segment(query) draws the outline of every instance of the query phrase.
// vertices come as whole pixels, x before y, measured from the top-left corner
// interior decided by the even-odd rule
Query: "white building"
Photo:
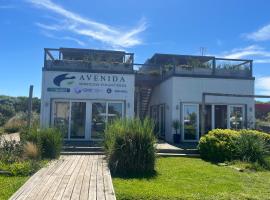
[[[181,142],[197,142],[201,134],[201,123],[202,97],[203,93],[214,93],[233,94],[254,95],[254,78],[252,74],[252,60],[239,60],[225,59],[203,56],[192,56],[156,54],[141,66],[138,71],[134,71],[133,54],[120,51],[110,51],[62,48],[59,49],[45,49],[45,59],[42,77],[42,90],[41,123],[42,127],[57,126],[61,128],[67,140],[99,140],[103,138],[102,130],[104,129],[106,122],[110,121],[117,117],[132,117],[136,116],[143,118],[148,115],[156,122],[156,134],[168,141],[173,142],[173,135],[172,120],[178,120],[181,124]],[[206,96],[204,126],[205,132],[215,128],[242,128],[253,125],[254,120],[254,98],[246,98],[218,96]]]

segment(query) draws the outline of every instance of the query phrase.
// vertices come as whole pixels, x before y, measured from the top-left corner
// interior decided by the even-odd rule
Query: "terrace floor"
[[[76,155],[72,156],[61,156],[59,160],[54,161],[46,167],[42,168],[27,181],[10,199],[14,200],[25,199],[29,200],[32,199],[44,200],[59,199],[74,199],[104,200],[102,199],[111,200],[116,200],[115,196],[110,173],[103,155]]]

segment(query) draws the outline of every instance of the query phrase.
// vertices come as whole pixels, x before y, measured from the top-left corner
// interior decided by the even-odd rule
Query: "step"
[[[105,154],[104,151],[92,151],[94,152],[87,151],[89,152],[85,151],[63,151],[62,150],[61,155],[103,155]]]
[[[85,146],[74,146],[66,145],[68,146],[63,146],[62,149],[62,151],[67,151],[70,152],[68,151],[76,152],[74,151],[85,152],[93,152],[104,151],[104,148],[102,147]]]
[[[177,153],[157,153],[157,156],[160,157],[186,157],[199,158],[200,156],[200,154],[191,154]]]
[[[157,149],[157,152],[160,153],[171,153],[186,154],[199,154],[199,151],[196,149]]]

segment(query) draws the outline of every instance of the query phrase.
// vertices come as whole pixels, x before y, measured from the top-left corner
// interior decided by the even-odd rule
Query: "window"
[[[232,105],[231,107],[230,105],[230,116],[229,121],[231,130],[232,129],[237,129],[235,130],[243,128],[243,106],[236,106]]]
[[[184,104],[183,107],[183,122],[184,126],[183,128],[184,134],[183,139],[185,140],[189,140],[194,141],[198,139],[198,120],[199,118],[198,113],[198,105],[194,104]]]
[[[116,119],[118,118],[122,118],[123,116],[123,103],[121,102],[94,102],[96,103],[92,103],[92,121],[91,138],[94,139],[103,139],[104,137],[104,130],[107,122],[111,122]]]
[[[58,101],[60,102],[55,102],[54,107],[54,126],[61,130],[62,134],[63,134],[64,138],[68,138],[69,122],[69,115],[70,103],[68,102],[62,102]]]
[[[84,102],[72,102],[71,105],[71,125],[70,134],[70,138],[84,138],[85,136],[85,129],[86,111],[86,103]]]

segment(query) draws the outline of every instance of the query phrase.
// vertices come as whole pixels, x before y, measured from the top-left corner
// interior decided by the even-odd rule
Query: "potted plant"
[[[173,142],[176,143],[180,143],[180,138],[181,134],[180,136],[180,131],[178,133],[178,129],[179,131],[181,126],[181,125],[179,120],[173,120],[172,125],[172,126],[175,131],[175,133],[173,135]]]

